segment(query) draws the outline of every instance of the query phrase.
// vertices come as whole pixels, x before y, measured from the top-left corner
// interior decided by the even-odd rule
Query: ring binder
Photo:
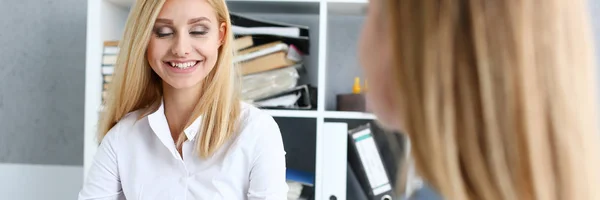
[[[351,165],[368,198],[374,200],[395,200],[391,184],[373,136],[371,126],[370,124],[366,124],[348,131],[348,161]]]

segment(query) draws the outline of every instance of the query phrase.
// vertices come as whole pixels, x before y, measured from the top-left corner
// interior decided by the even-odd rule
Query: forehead
[[[212,7],[207,0],[166,0],[159,14],[159,18],[168,18],[172,19],[185,18],[186,21],[188,18],[201,17],[206,17],[210,19],[216,18],[215,11]]]

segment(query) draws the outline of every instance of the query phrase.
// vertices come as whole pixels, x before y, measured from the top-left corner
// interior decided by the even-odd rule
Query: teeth
[[[188,68],[195,65],[196,62],[195,61],[191,61],[193,62],[179,63],[169,62],[170,65],[174,67],[176,67],[182,69]]]

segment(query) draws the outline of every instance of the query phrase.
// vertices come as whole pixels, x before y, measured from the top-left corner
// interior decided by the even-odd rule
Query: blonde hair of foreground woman
[[[115,68],[112,86],[109,90],[109,94],[99,126],[99,142],[117,122],[128,113],[142,108],[142,113],[139,117],[140,119],[158,109],[162,98],[161,80],[153,71],[146,58],[146,51],[152,33],[153,23],[157,17],[163,5],[166,0],[137,0],[130,13],[123,38],[120,42],[120,50]],[[185,126],[189,126],[196,118],[202,115],[202,124],[207,124],[200,129],[201,138],[195,142],[195,148],[199,150],[199,157],[208,157],[233,135],[236,121],[240,111],[240,101],[237,83],[237,73],[232,65],[232,49],[231,45],[233,38],[231,31],[230,17],[224,0],[207,0],[216,12],[219,24],[225,21],[225,37],[219,51],[219,55],[214,69],[207,75],[202,84],[202,95],[194,109]],[[179,148],[186,139],[186,135],[182,131],[176,144]]]
[[[418,173],[446,199],[459,200],[533,199],[554,200],[583,200],[600,199],[599,133],[597,127],[594,59],[591,45],[593,43],[585,1],[577,0],[512,1],[508,0],[466,0],[448,1],[426,0],[371,0],[362,38],[371,39],[362,42],[362,61],[367,77],[371,84],[369,97],[373,109],[385,125],[408,134],[413,148],[412,153]],[[383,49],[382,53],[368,54]],[[377,42],[377,37],[385,40]]]

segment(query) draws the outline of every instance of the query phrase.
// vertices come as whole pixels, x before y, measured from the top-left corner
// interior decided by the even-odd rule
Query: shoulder
[[[240,117],[239,136],[238,141],[248,152],[252,157],[252,161],[253,165],[257,163],[262,158],[269,160],[268,163],[276,162],[279,159],[286,154],[284,147],[282,135],[279,126],[273,117],[265,111],[247,103],[242,103],[242,109]]]
[[[246,127],[255,125],[260,124],[260,125],[277,126],[277,124],[273,117],[269,114],[263,110],[262,110],[251,104],[245,102],[241,102],[241,110],[239,118],[240,123],[241,127]]]
[[[256,139],[266,139],[274,137],[280,137],[280,132],[279,127],[273,117],[266,112],[262,110],[251,104],[245,102],[241,102],[241,110],[239,118],[239,124],[238,128],[240,133],[240,136],[246,138],[250,137]]]
[[[107,133],[103,140],[103,142],[108,141],[113,143],[126,132],[131,132],[138,124],[140,113],[139,111],[133,111],[129,113],[128,113],[119,120]]]

